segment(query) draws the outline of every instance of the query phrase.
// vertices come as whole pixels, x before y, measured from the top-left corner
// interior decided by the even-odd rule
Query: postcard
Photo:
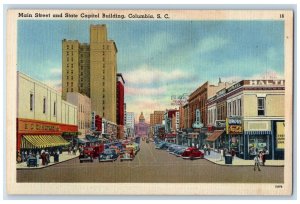
[[[7,192],[12,195],[247,195],[292,195],[293,121],[293,11],[289,10],[58,10],[12,10],[8,10],[6,34],[7,112],[6,144]]]

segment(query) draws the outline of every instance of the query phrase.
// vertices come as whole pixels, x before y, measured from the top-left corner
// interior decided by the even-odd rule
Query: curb
[[[239,164],[235,165],[231,164],[220,164],[206,158],[203,158],[206,160],[216,165],[225,166],[239,166],[237,167],[246,166],[254,166],[249,164],[243,165]],[[264,165],[266,166],[261,166],[264,167],[284,167],[284,165]]]
[[[72,158],[59,162],[54,163],[50,165],[47,165],[33,168],[27,167],[15,168],[18,170],[35,170],[42,169],[56,165],[73,159],[80,157],[79,156],[75,156],[77,157]]]

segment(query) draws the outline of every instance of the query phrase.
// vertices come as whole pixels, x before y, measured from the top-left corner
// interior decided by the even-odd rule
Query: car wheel
[[[81,163],[84,161],[80,160],[80,164]]]

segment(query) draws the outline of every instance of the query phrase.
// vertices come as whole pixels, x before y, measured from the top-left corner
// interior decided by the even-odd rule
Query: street
[[[118,160],[114,162],[101,162],[100,164],[96,158],[93,163],[79,163],[79,159],[77,158],[45,168],[39,169],[17,170],[17,182],[86,182],[109,183],[116,183],[120,182],[127,183],[283,183],[284,167],[262,167],[262,171],[254,171],[252,166],[224,166],[215,164],[205,159],[195,160],[185,160],[170,154],[164,150],[158,150],[154,148],[154,144],[141,141],[141,149],[138,153],[133,161],[122,161]]]

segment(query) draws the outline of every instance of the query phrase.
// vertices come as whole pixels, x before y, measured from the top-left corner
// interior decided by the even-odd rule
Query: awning
[[[224,130],[216,130],[205,140],[208,141],[213,142],[225,132]]]
[[[271,135],[271,131],[244,131],[244,134],[247,135]]]
[[[53,147],[69,145],[69,141],[68,143],[65,139],[58,135],[26,135],[22,137],[21,149],[22,148],[26,148],[30,149],[35,148],[42,148]]]

